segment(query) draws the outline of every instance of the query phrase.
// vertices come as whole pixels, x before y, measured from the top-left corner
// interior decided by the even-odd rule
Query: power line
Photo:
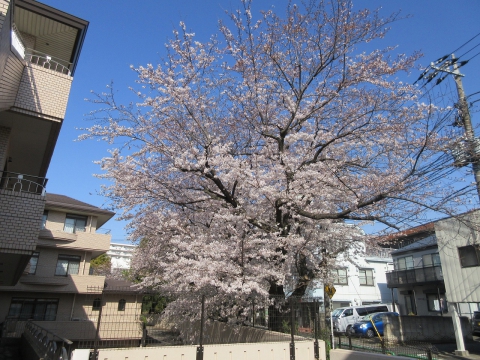
[[[450,53],[454,53],[463,47],[474,39],[480,35],[480,32],[477,34],[469,40],[453,51]]]

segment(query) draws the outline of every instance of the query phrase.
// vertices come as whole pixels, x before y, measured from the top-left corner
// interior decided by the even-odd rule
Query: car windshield
[[[480,320],[480,313],[475,313],[474,318],[476,320]]]
[[[371,313],[373,314],[369,314],[365,316],[362,318],[360,319],[363,321],[370,321],[371,318],[378,314],[379,313]]]
[[[332,314],[332,317],[339,317],[342,313],[344,310],[343,308],[339,308],[339,309],[334,310]]]

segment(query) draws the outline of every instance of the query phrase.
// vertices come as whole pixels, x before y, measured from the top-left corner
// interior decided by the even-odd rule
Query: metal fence
[[[375,338],[371,339],[367,338],[346,336],[335,336],[335,348],[344,349],[367,352],[378,353],[395,356],[402,356],[425,360],[434,360],[438,359],[438,351],[434,346],[429,343],[425,343],[417,341],[399,342],[390,340],[386,338]]]

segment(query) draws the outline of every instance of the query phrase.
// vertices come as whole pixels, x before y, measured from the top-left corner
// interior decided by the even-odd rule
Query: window
[[[458,248],[458,250],[461,266],[463,268],[468,267],[479,266],[480,264],[480,253],[479,246],[477,243],[476,245],[472,245],[461,247]]]
[[[374,286],[373,271],[372,269],[359,269],[359,275],[360,285],[363,286]]]
[[[46,209],[43,214],[41,224],[40,229],[45,229],[46,225],[46,223],[48,216],[48,212]]]
[[[92,305],[92,310],[97,311],[99,311],[101,307],[101,299],[99,298],[95,298]]]
[[[347,274],[347,269],[336,269],[334,270],[333,271],[334,278],[333,280],[334,284],[344,285],[348,285]]]
[[[422,256],[423,262],[423,266],[426,267],[436,266],[440,266],[440,258],[438,253],[433,253],[435,254],[430,254],[424,255]]]
[[[368,314],[368,312],[366,308],[362,307],[360,308],[356,308],[357,314],[362,317]]]
[[[59,255],[58,258],[55,273],[55,275],[60,276],[74,275],[78,274],[79,270],[80,262],[80,256],[66,255]]]
[[[438,294],[432,294],[434,293],[430,294],[427,294],[427,303],[428,311],[434,311],[438,312],[442,311],[443,312],[448,312],[447,307],[448,305],[446,299],[445,294],[440,294],[440,300]]]
[[[55,321],[58,305],[58,299],[46,299],[24,298],[12,298],[12,299],[7,318],[10,319],[27,320],[31,319],[39,321]]]
[[[125,299],[121,299],[120,301],[119,299],[118,307],[118,311],[125,311],[126,301]]]
[[[36,273],[36,270],[39,257],[39,252],[34,252],[31,258],[30,258],[28,270],[28,274],[33,275]]]
[[[86,230],[87,217],[83,216],[67,214],[66,217],[64,227],[64,231],[70,233],[85,232]]]
[[[396,270],[414,269],[414,265],[413,256],[407,256],[405,257],[399,258],[395,260],[395,266]]]

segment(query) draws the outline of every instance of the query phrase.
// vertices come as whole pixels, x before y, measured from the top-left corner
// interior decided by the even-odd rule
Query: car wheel
[[[374,331],[372,330],[374,329],[368,329],[366,333],[366,334],[368,338],[373,338],[375,335]]]
[[[355,332],[354,331],[351,325],[349,325],[348,327],[347,325],[346,331],[346,335],[349,336],[353,336]]]

